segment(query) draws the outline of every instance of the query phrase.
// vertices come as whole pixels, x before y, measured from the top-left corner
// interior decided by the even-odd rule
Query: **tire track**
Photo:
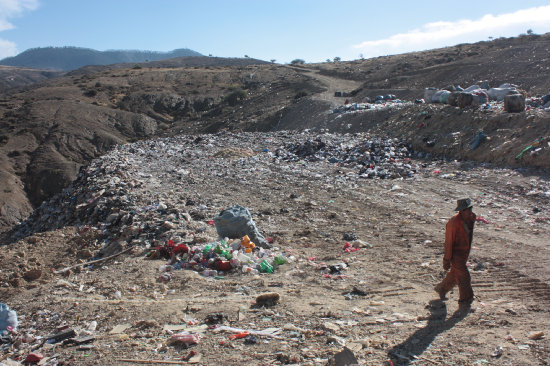
[[[496,267],[494,270],[483,272],[473,272],[472,277],[472,284],[475,289],[481,289],[476,292],[482,294],[490,294],[490,297],[510,298],[524,302],[534,302],[540,305],[545,304],[550,312],[550,285],[536,278],[531,277],[512,269]]]

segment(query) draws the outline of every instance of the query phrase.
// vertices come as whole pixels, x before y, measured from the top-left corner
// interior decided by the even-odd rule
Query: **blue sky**
[[[29,48],[53,46],[76,46],[99,50],[128,49],[167,51],[179,48],[189,48],[203,54],[224,57],[251,57],[285,63],[297,58],[310,62],[320,62],[337,57],[347,60],[430,49],[500,37],[516,36],[530,29],[539,35],[550,31],[550,1],[485,0],[437,1],[408,1],[394,0],[390,2],[350,0],[331,1],[321,0],[109,0],[0,0],[0,59],[20,53]]]

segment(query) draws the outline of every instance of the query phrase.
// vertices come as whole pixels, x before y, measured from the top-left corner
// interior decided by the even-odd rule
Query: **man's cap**
[[[457,206],[455,209],[455,211],[460,211],[465,210],[473,206],[473,204],[470,198],[464,198],[466,199],[461,199],[457,200]]]

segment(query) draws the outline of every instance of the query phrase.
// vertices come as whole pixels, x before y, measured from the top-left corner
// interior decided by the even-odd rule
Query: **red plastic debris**
[[[44,356],[40,353],[29,353],[23,362],[25,363],[34,364],[39,362]]]
[[[228,261],[217,261],[215,264],[216,269],[222,271],[228,271],[232,269],[232,266],[230,262]]]
[[[491,222],[490,222],[484,218],[480,216],[479,215],[476,219],[477,222],[481,222],[487,224],[491,224]]]
[[[359,248],[356,248],[352,246],[349,242],[346,242],[344,246],[344,250],[347,252],[353,252],[359,250]]]
[[[231,336],[228,338],[232,340],[236,339],[239,339],[247,337],[250,333],[247,331],[243,331],[243,332],[231,335]]]
[[[190,353],[183,357],[182,356],[182,360],[185,361],[189,361],[193,356],[197,355],[197,352],[192,350],[192,351],[188,352]]]

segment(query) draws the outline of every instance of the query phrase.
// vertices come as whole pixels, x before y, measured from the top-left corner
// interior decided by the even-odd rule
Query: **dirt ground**
[[[272,139],[244,137],[248,150],[242,154],[223,154],[235,148],[233,139],[216,138],[188,151],[181,166],[192,173],[183,178],[166,173],[166,166],[177,164],[161,151],[134,157],[138,163],[127,160],[131,174],[119,174],[123,182],[141,182],[132,188],[133,199],[144,204],[160,200],[170,202],[181,213],[200,207],[203,219],[184,224],[187,235],[202,232],[210,240],[217,240],[215,228],[207,223],[224,208],[237,204],[249,208],[260,232],[274,239],[274,251],[295,257],[292,262],[279,266],[274,273],[257,275],[229,272],[213,279],[185,269],[173,271],[171,281],[161,282],[159,268],[167,261],[146,259],[144,247],[136,246],[132,250],[96,266],[64,275],[52,272],[76,263],[75,242],[97,249],[78,227],[67,227],[33,235],[3,248],[1,255],[2,300],[19,314],[20,344],[0,354],[0,360],[24,358],[32,348],[46,356],[46,364],[71,365],[117,365],[142,364],[148,360],[214,365],[323,365],[346,345],[362,365],[548,365],[550,361],[550,257],[548,236],[550,232],[550,181],[539,173],[522,170],[494,169],[465,162],[412,160],[420,171],[412,178],[393,180],[364,180],[344,166],[325,162],[279,162],[266,157],[264,152],[275,144]],[[458,312],[456,291],[443,303],[432,289],[444,274],[441,264],[445,222],[454,214],[455,199],[471,196],[478,219],[469,263],[476,298],[469,312]],[[43,344],[44,338],[65,324],[82,334],[92,321],[98,322],[92,343],[81,345]],[[274,331],[268,335],[257,334],[257,343],[247,344],[244,339],[230,339],[232,333],[211,328],[212,319],[222,320],[223,325],[250,331]],[[170,343],[169,325],[177,325],[201,336],[198,343],[188,347]],[[5,281],[16,271],[22,272],[41,267],[43,276],[36,280]],[[279,303],[259,308],[255,302],[258,295],[271,292],[281,295]],[[346,242],[355,237],[363,243],[357,251],[344,251]],[[327,273],[327,266],[348,263],[340,273]],[[197,353],[188,363],[180,360],[191,352]],[[185,205],[189,200],[196,202],[192,208]]]
[[[18,313],[19,328],[11,343],[0,344],[0,365],[20,364],[32,350],[43,355],[42,365],[196,364],[201,365],[327,365],[346,346],[361,365],[550,365],[550,240],[550,180],[548,174],[550,150],[547,145],[516,160],[517,153],[538,138],[548,136],[549,113],[537,109],[515,114],[504,113],[500,104],[485,110],[435,105],[407,105],[376,112],[332,113],[346,99],[333,96],[335,91],[358,91],[352,104],[381,93],[402,92],[413,98],[427,86],[445,87],[452,80],[467,85],[489,75],[475,62],[465,62],[488,52],[471,53],[484,44],[433,53],[432,58],[382,58],[349,63],[293,67],[272,65],[238,69],[232,77],[221,69],[151,69],[106,72],[66,80],[64,88],[44,88],[4,101],[13,128],[3,146],[14,168],[5,168],[5,175],[24,170],[34,146],[20,148],[15,145],[29,141],[17,113],[27,114],[24,105],[40,117],[50,110],[61,127],[70,116],[70,128],[84,133],[74,113],[86,111],[86,124],[98,123],[98,115],[144,128],[152,115],[164,137],[177,133],[226,132],[204,135],[198,144],[179,145],[179,140],[148,140],[117,148],[102,158],[114,167],[101,166],[79,191],[64,191],[65,202],[88,202],[74,192],[97,192],[103,189],[140,211],[141,227],[155,234],[150,244],[163,244],[174,234],[198,245],[219,240],[211,220],[223,209],[238,204],[249,209],[260,232],[273,239],[274,251],[293,259],[270,274],[254,274],[231,271],[210,278],[188,269],[173,270],[168,280],[159,269],[168,261],[147,258],[148,249],[143,241],[121,243],[125,252],[106,261],[61,273],[55,273],[91,259],[106,243],[97,238],[114,234],[104,212],[101,220],[93,221],[97,212],[91,210],[85,225],[70,220],[72,206],[52,199],[32,220],[43,222],[18,241],[3,240],[0,255],[0,300]],[[410,164],[418,171],[411,178],[384,180],[360,178],[353,166],[339,162],[277,159],[270,155],[278,149],[288,149],[288,138],[323,139],[323,129],[342,134],[342,149],[365,138],[362,132],[404,139],[416,150]],[[477,218],[469,266],[476,298],[469,312],[459,312],[456,291],[443,302],[432,289],[445,276],[441,266],[445,223],[454,214],[455,200],[471,196]],[[162,92],[183,94],[197,88],[196,102],[221,99],[237,79],[248,88],[248,96],[240,105],[211,108],[189,120],[170,117],[177,111],[156,109],[141,94]],[[515,61],[490,81],[518,81],[540,94],[548,90],[539,64]],[[50,335],[73,328],[83,343],[46,342]],[[187,346],[169,341],[172,335],[183,330],[199,335],[198,343]],[[16,199],[24,194],[22,182],[4,177],[15,188],[3,190],[1,199]],[[276,292],[279,302],[259,307],[257,296]],[[249,331],[257,340],[231,339],[234,329]],[[468,147],[480,130],[489,137],[476,150]],[[163,201],[171,208],[160,216],[147,209]],[[446,60],[440,76],[425,60]],[[124,136],[107,131],[102,137],[114,143],[124,142]],[[57,99],[78,98],[66,114]],[[37,102],[23,104],[23,99],[40,100],[40,92],[47,96],[49,109]],[[57,139],[73,149],[87,139]],[[533,42],[543,58],[547,35]],[[129,109],[121,114],[118,103],[125,94]],[[19,221],[30,208],[29,204],[12,215]],[[418,78],[392,78],[396,69]],[[488,46],[508,50],[506,39]],[[356,238],[357,250],[345,251],[345,245]],[[95,96],[80,95],[90,89],[99,89]],[[308,129],[299,134],[272,131]],[[51,125],[49,136],[63,136]],[[75,156],[71,166],[88,161]],[[148,117],[136,123],[133,113]],[[459,70],[455,66],[463,59],[467,67]],[[236,131],[271,131],[263,133],[240,133]],[[492,55],[488,67],[500,59]],[[516,71],[528,65],[531,72]],[[449,69],[463,76],[454,78]],[[295,98],[305,90],[307,97]],[[335,271],[344,262],[347,268]]]

